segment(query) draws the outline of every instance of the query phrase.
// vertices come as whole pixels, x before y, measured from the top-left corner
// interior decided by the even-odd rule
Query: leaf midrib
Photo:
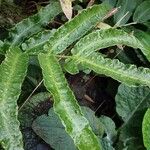
[[[10,134],[9,130],[10,132],[8,122],[9,122],[8,118],[8,114],[3,113],[3,111],[6,107],[5,103],[6,105],[6,103],[3,102],[8,100],[6,99],[10,96],[7,97],[7,95],[8,91],[5,89],[10,89],[9,88],[12,82],[12,78],[16,75],[15,72],[15,68],[17,68],[17,63],[20,56],[21,55],[17,55],[15,61],[14,59],[14,63],[12,65],[12,69],[9,75],[9,77],[7,76],[8,79],[6,83],[5,81],[5,86],[6,84],[5,88],[3,86],[4,92],[2,94],[2,100],[0,106],[1,104],[1,107],[0,112],[5,119],[1,120],[4,122],[4,126],[6,130],[8,135],[9,135],[10,138],[9,138],[12,144],[13,143],[14,143],[11,133]]]
[[[117,77],[119,75],[124,75],[124,77],[127,77],[134,81],[135,80],[139,80],[139,78],[137,77],[130,76],[130,78],[128,74],[126,75],[127,74],[122,74],[120,71],[120,70],[117,72],[113,70],[109,67],[110,68],[106,68],[106,67],[99,64],[94,63],[94,62],[87,58],[87,59],[83,57],[76,57],[78,58],[73,57],[73,59],[77,60],[79,62],[85,64],[83,63],[88,64],[92,65],[90,66],[95,66],[95,68],[103,68],[100,70],[107,70],[108,72],[112,71],[110,72],[114,72],[112,73],[116,75],[117,73]],[[150,85],[149,81],[150,82],[150,81],[146,80],[145,78],[145,81],[142,77],[142,80],[144,85],[147,81],[149,84]]]

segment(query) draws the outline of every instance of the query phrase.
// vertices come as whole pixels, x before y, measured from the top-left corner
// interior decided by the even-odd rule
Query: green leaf
[[[39,136],[54,149],[57,150],[76,150],[75,146],[72,139],[71,138],[66,132],[64,127],[61,122],[58,116],[54,113],[53,109],[50,109],[48,115],[43,115],[35,119],[32,125],[32,127],[36,134]]]
[[[116,7],[120,7],[119,11],[114,15],[114,22],[118,24],[119,25],[123,25],[128,21],[137,5],[138,5],[143,1],[141,0],[118,0]]]
[[[4,44],[0,39],[0,54],[4,55],[5,53],[4,54],[4,49],[3,48]]]
[[[148,150],[150,150],[150,109],[148,109],[145,114],[144,117],[142,125],[143,138],[144,144],[147,149]]]
[[[120,129],[119,128],[120,135],[119,139],[124,143],[125,147],[132,147],[133,150],[134,146],[137,150],[140,146],[142,150],[144,147],[142,141],[142,132],[141,130],[142,126],[142,122],[144,114],[148,107],[150,107],[150,90],[149,88],[140,86],[141,87],[129,87],[125,85],[121,84],[118,89],[118,92],[115,99],[116,101],[116,108],[117,112],[122,118],[124,122],[124,123]]]
[[[65,131],[65,129],[60,120],[58,116],[54,113],[53,109],[50,109],[48,115],[43,115],[34,120],[33,125],[32,124],[33,129],[36,133],[38,135],[53,148],[56,150],[62,150],[60,149],[68,150],[72,149],[70,150],[76,149],[74,146],[72,139],[71,141],[71,137],[69,137]],[[102,139],[102,135],[103,135],[104,130],[103,127],[107,128],[106,129],[106,133],[108,137],[112,137],[112,136],[114,133],[115,129],[115,125],[113,121],[109,118],[104,116],[100,118],[97,118],[94,113],[90,108],[81,106],[82,110],[86,118],[88,119],[91,126],[95,134],[102,140],[103,148],[105,150],[107,150],[107,148],[111,148],[111,144],[105,139]],[[106,138],[109,139],[110,141],[110,138]],[[102,120],[103,124],[101,122]]]
[[[4,148],[8,150],[23,150],[22,136],[20,131],[19,128],[19,122],[17,119],[17,114],[18,116],[17,109],[18,109],[17,104],[17,100],[20,94],[21,90],[21,86],[25,76],[27,67],[28,59],[27,55],[22,53],[20,49],[16,48],[15,49],[8,51],[8,52],[5,59],[2,63],[0,67],[0,116],[0,141],[3,147]]]
[[[46,30],[42,32],[41,32],[27,40],[22,44],[22,49],[28,53],[29,55],[31,51],[31,54],[38,54],[41,50],[42,49],[43,49],[44,44],[48,41],[51,36],[53,36],[53,35],[55,31],[54,29],[52,30]]]
[[[77,57],[81,55],[87,56],[91,54],[91,53],[100,49],[106,48],[111,46],[120,45],[126,45],[134,48],[138,48],[142,49],[142,50],[148,57],[150,54],[150,50],[149,53],[147,49],[146,51],[143,46],[138,39],[136,39],[134,35],[131,32],[130,34],[125,32],[122,30],[110,28],[111,29],[99,30],[98,30],[89,34],[83,38],[78,42],[76,43],[74,47],[71,51],[73,55]]]
[[[41,54],[39,56],[39,61],[43,72],[44,82],[47,89],[52,95],[54,99],[54,110],[61,120],[61,121],[65,127],[66,132],[70,135],[78,149],[81,150],[91,149],[94,150],[101,150],[98,140],[92,131],[87,120],[82,114],[81,110],[71,90],[68,86],[67,82],[65,78],[61,68],[57,60],[53,55]]]
[[[113,7],[115,7],[117,0],[100,0],[106,3],[108,3]]]
[[[34,112],[36,112],[35,108],[39,106],[38,105],[42,104],[44,101],[50,98],[50,94],[47,92],[42,92],[40,93],[39,93],[35,95],[32,96],[29,101],[26,101],[28,102],[24,104],[22,108],[19,109],[19,113],[18,117],[21,124],[21,128],[23,129],[26,128],[31,127],[33,120],[37,117],[39,116]]]
[[[67,59],[66,62],[67,62],[65,66],[66,70],[72,74],[78,72],[72,69],[74,68],[75,70],[75,64],[79,64],[77,63],[81,61],[79,60],[78,59],[78,58],[81,59],[80,56],[90,56],[92,52],[96,51],[100,49],[105,48],[112,46],[119,45],[125,45],[130,46],[134,48],[140,48],[142,51],[147,57],[148,58],[150,58],[150,53],[149,48],[144,45],[141,45],[144,43],[142,43],[137,39],[136,39],[134,35],[127,33],[121,30],[115,29],[107,29],[103,30],[100,30],[93,32],[90,34],[81,39],[80,41],[76,43],[74,47],[71,51],[73,55],[73,58]],[[76,63],[74,59],[73,61],[70,60],[75,58],[76,60],[77,58]],[[74,64],[74,67],[70,67],[73,66],[70,64]]]
[[[92,129],[95,134],[96,135],[102,138],[102,137],[104,133],[104,129],[105,127],[103,123],[101,123],[101,120],[95,116],[95,112],[90,109],[91,108],[85,107],[81,106],[83,107],[81,107],[84,115],[88,120]]]
[[[105,132],[107,136],[106,137],[107,140],[112,144],[113,144],[113,140],[114,142],[117,134],[116,127],[116,126],[113,120],[110,118],[106,116],[101,116],[99,119],[104,126],[105,128]]]
[[[150,20],[150,14],[149,16],[150,12],[150,1],[148,0],[146,1],[145,1],[139,5],[135,11],[134,15],[133,16],[133,21],[135,22],[142,23],[147,21]]]
[[[95,52],[95,53],[90,54],[90,56],[86,57],[83,56],[73,57],[74,58],[72,59],[76,61],[72,61],[70,65],[68,61],[67,71],[71,73],[76,73],[80,70],[77,69],[80,67],[83,69],[89,69],[99,74],[103,74],[121,82],[130,85],[140,85],[140,84],[149,86],[150,88],[150,69],[141,67],[138,68],[134,65],[126,64],[128,65],[123,64],[123,63],[116,59],[113,59],[105,58],[101,55],[100,54]],[[76,63],[76,62],[79,64],[78,66],[73,63]]]
[[[9,40],[11,47],[20,45],[25,39],[37,33],[43,29],[42,27],[47,25],[55,16],[61,12],[61,8],[59,2],[51,2],[50,4],[43,8],[36,14],[26,19],[15,25],[10,31],[10,35]]]
[[[134,34],[137,39],[141,42],[145,50],[143,51],[142,51],[149,61],[150,61],[150,32],[144,32],[140,30],[135,30]]]
[[[82,11],[80,14],[75,17],[70,21],[65,24],[59,28],[49,40],[48,44],[45,47],[45,51],[51,52],[56,54],[60,53],[65,50],[68,46],[80,38],[93,28],[98,22],[102,21],[107,14],[111,7],[105,4],[100,4],[102,5],[96,5],[92,7]]]
[[[150,89],[146,87],[129,87],[125,85],[121,84],[118,89],[118,92],[115,99],[116,99],[116,107],[117,113],[121,116],[124,121],[125,122],[126,122],[138,111],[142,109],[145,109],[149,107],[150,105]]]
[[[104,139],[100,140],[100,141],[102,145],[102,150],[115,150],[110,143],[111,142],[106,139]]]
[[[46,110],[47,112],[49,111],[45,109],[45,106],[43,110],[43,105],[46,106],[46,104],[49,104],[50,94],[47,92],[41,92],[34,95],[25,103],[24,104],[19,110],[18,118],[20,122],[20,125],[21,131],[23,135],[24,147],[25,150],[33,150],[38,149],[38,145],[43,143],[41,141],[41,140],[35,133],[32,129],[32,124],[35,119],[39,116],[42,115]]]

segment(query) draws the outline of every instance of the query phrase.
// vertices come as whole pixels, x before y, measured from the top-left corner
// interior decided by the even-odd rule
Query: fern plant
[[[105,3],[99,5],[95,5],[85,10],[84,10],[72,19],[57,29],[50,31],[45,31],[43,27],[57,15],[61,12],[61,10],[59,2],[53,2],[44,8],[43,8],[35,15],[28,18],[17,24],[14,28],[10,29],[9,36],[5,41],[0,41],[0,53],[4,55],[6,54],[5,58],[0,67],[0,107],[1,105],[0,114],[0,142],[4,149],[13,150],[19,150],[23,149],[22,136],[19,127],[19,123],[17,119],[18,112],[17,101],[21,91],[21,86],[26,73],[29,56],[34,55],[38,56],[39,63],[42,69],[45,88],[52,94],[54,101],[54,111],[59,117],[66,131],[73,140],[76,147],[80,150],[90,149],[95,150],[102,150],[103,148],[99,141],[97,136],[93,132],[88,121],[84,116],[75,98],[73,93],[69,87],[64,75],[63,69],[72,74],[76,74],[81,70],[89,69],[99,74],[103,74],[111,77],[120,82],[122,82],[131,86],[140,85],[146,85],[150,87],[150,68],[136,67],[135,65],[125,64],[116,59],[111,59],[98,52],[98,50],[117,45],[124,45],[140,49],[149,61],[150,59],[150,51],[142,42],[131,33],[127,33],[121,29],[112,28],[103,30],[95,30],[96,25],[100,22],[104,21],[109,15],[112,7]],[[65,60],[64,68],[61,68],[61,64],[59,62],[60,58]],[[70,54],[70,46],[73,46]]]

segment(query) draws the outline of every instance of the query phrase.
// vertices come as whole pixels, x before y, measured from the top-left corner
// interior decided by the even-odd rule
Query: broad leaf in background
[[[128,21],[137,5],[141,3],[143,1],[141,0],[118,0],[116,7],[120,7],[119,11],[114,15],[114,22],[117,23],[118,27],[119,26],[123,25]]]
[[[60,0],[61,6],[64,13],[69,20],[72,18],[72,1],[74,0]]]
[[[25,150],[38,150],[38,145],[43,143],[41,143],[41,140],[37,136],[32,129],[32,124],[34,120],[35,119],[40,115],[41,115],[46,112],[46,108],[42,109],[43,104],[46,105],[46,102],[49,102],[50,104],[50,94],[47,92],[42,92],[32,96],[19,110],[18,119],[19,117],[21,131],[22,131],[24,143],[25,143],[24,146]],[[47,111],[48,113],[48,110]]]
[[[146,51],[142,51],[148,60],[150,61],[150,32],[144,32],[141,30],[135,30],[134,33],[135,37],[141,42],[145,50]]]
[[[0,66],[0,141],[3,147],[4,148],[8,150],[23,150],[22,136],[20,131],[19,128],[20,125],[18,119],[17,120],[18,110],[17,101],[21,92],[21,86],[23,81],[26,74],[27,67],[28,61],[28,57],[27,55],[22,53],[20,49],[16,48],[15,48],[7,52],[5,59]]]
[[[38,135],[53,148],[56,150],[60,150],[64,149],[65,150],[74,150],[76,149],[72,140],[70,136],[66,133],[65,129],[60,120],[58,116],[54,113],[53,109],[50,109],[48,115],[43,115],[34,120],[32,127],[36,134]],[[113,149],[111,145],[111,141],[109,141],[112,137],[116,136],[115,127],[115,125],[111,119],[105,116],[103,116],[99,118],[96,117],[94,113],[90,108],[82,106],[81,108],[86,118],[88,119],[93,131],[99,138],[103,146],[102,150],[109,150],[106,148]],[[104,129],[105,129],[106,136],[107,135],[105,139],[102,139],[102,137],[104,133]]]
[[[109,141],[106,139],[100,139],[100,141],[102,145],[102,150],[115,150],[111,144],[110,141]]]
[[[146,1],[145,1],[142,3],[137,7],[133,16],[133,21],[135,22],[142,23],[147,21],[150,20],[150,1],[148,0]]]
[[[57,150],[76,150],[74,143],[70,136],[66,133],[65,129],[60,120],[58,116],[54,113],[53,109],[50,109],[48,115],[43,115],[36,118],[38,119],[35,119],[32,125],[32,127],[35,133],[39,136],[54,149]]]
[[[100,0],[103,2],[108,3],[113,7],[116,5],[117,0]]]
[[[106,116],[101,116],[99,119],[100,121],[104,126],[105,131],[106,135],[105,140],[107,140],[110,144],[114,144],[113,143],[115,140],[117,135],[116,126],[113,120],[110,118]]]
[[[144,114],[148,107],[150,107],[150,89],[147,87],[141,87],[143,86],[135,87],[131,87],[121,84],[118,89],[118,92],[115,99],[116,99],[116,108],[117,112],[122,118],[124,122],[123,126],[119,129],[120,135],[119,139],[127,146],[127,145],[130,146],[132,145],[128,143],[134,143],[128,141],[137,141],[135,146],[144,148],[142,141],[142,122]]]
[[[74,95],[69,87],[62,70],[60,65],[57,59],[52,55],[44,54],[40,54],[38,58],[39,58],[40,66],[41,66],[44,80],[44,83],[48,91],[52,94],[54,101],[54,110],[61,120],[61,121],[65,127],[66,132],[70,135],[74,142],[74,143],[79,150],[83,150],[88,148],[91,149],[96,150],[100,150],[101,146],[98,140],[98,139],[93,132],[90,126],[88,121],[83,115],[79,105],[78,104],[76,100]]]
[[[144,114],[144,119],[142,125],[143,138],[144,144],[147,149],[148,150],[150,150],[150,110],[149,108],[146,112],[145,116]]]
[[[104,133],[104,126],[101,122],[100,119],[95,116],[95,112],[90,109],[91,108],[85,107],[82,106],[81,109],[82,107],[82,111],[84,115],[88,120],[92,129],[95,134],[96,135],[102,138],[102,137]]]

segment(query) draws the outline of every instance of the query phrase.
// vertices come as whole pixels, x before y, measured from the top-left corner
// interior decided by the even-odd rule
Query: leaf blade
[[[99,74],[103,74],[121,82],[127,84],[131,86],[140,85],[138,84],[146,85],[150,87],[150,69],[141,67],[138,68],[134,65],[126,65],[120,62],[119,60],[115,59],[112,60],[108,58],[105,58],[101,55],[95,52],[94,54],[94,52],[89,56],[83,57],[85,56],[72,57],[73,61],[69,62],[71,63],[70,65],[68,61],[68,65],[66,70],[71,73],[77,73],[79,70],[77,65],[75,65],[76,63],[81,66],[82,69],[90,69]]]
[[[59,2],[51,2],[50,4],[43,8],[36,14],[26,19],[25,19],[19,23],[14,27],[11,29],[10,30],[10,34],[8,42],[10,43],[11,47],[20,45],[23,40],[28,37],[32,36],[33,34],[37,33],[42,30],[42,26],[45,26],[50,21],[58,14],[61,12],[61,8]]]
[[[19,122],[17,119],[17,114],[18,116],[17,109],[17,100],[20,94],[21,90],[21,85],[25,76],[27,67],[28,58],[26,54],[22,54],[20,50],[21,49],[13,49],[13,50],[7,52],[6,58],[2,63],[0,67],[0,77],[1,75],[0,82],[0,106],[1,104],[0,115],[0,141],[2,145],[5,149],[11,150],[12,149],[19,150],[23,150],[22,137],[21,133],[19,130]]]
[[[77,103],[73,94],[69,87],[63,74],[60,66],[54,55],[40,54],[39,57],[39,61],[43,71],[44,81],[45,85],[49,91],[53,95],[54,101],[54,110],[60,118],[68,134],[71,136],[74,141],[75,145],[81,150],[83,150],[87,148],[92,148],[93,150],[97,150],[101,149],[98,141],[96,137],[92,131],[87,120],[83,116],[79,106]],[[51,66],[48,65],[51,64]]]
[[[149,143],[150,139],[150,132],[149,134],[150,130],[150,109],[148,109],[145,114],[144,117],[142,125],[142,130],[143,136],[144,144],[147,149],[148,150],[150,149],[150,141]]]
[[[57,54],[62,52],[63,51],[71,44],[84,35],[94,27],[99,21],[103,20],[103,19],[110,9],[110,6],[106,4],[101,4],[103,5],[96,5],[92,7],[87,9],[88,10],[83,10],[80,14],[75,17],[70,21],[65,24],[59,28],[57,30],[54,34],[49,40],[48,44],[45,47],[45,51],[47,51],[49,53],[53,53]]]
[[[139,5],[135,11],[134,15],[133,16],[133,21],[135,22],[142,23],[147,21],[150,20],[150,15],[149,17],[150,11],[150,1],[148,0],[146,1],[145,1]]]
[[[22,45],[22,48],[25,52],[26,50],[26,53],[34,55],[35,54],[36,54],[40,53],[41,49],[43,49],[44,44],[46,44],[46,43],[49,39],[54,34],[55,30],[54,29],[52,30],[43,31],[32,37],[25,41]]]

